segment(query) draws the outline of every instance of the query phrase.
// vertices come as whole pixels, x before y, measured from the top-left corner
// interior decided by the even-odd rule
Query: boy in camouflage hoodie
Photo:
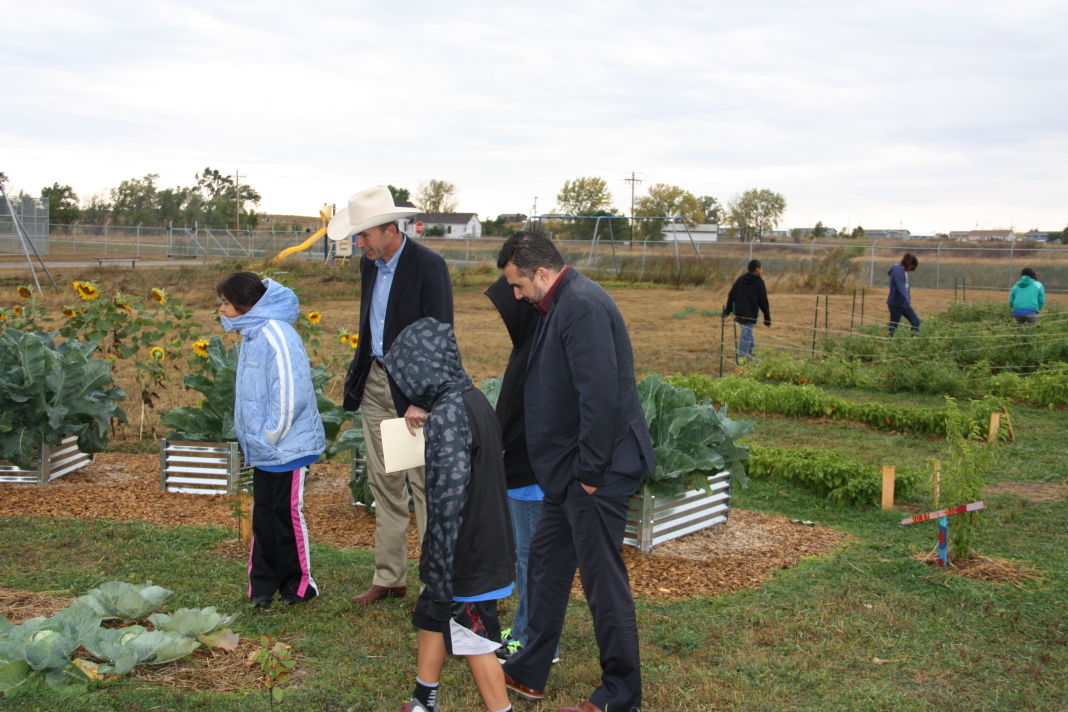
[[[497,614],[497,601],[510,595],[514,586],[515,550],[510,524],[500,430],[494,409],[463,370],[452,326],[427,317],[410,324],[396,339],[384,359],[390,376],[411,402],[429,412],[425,423],[427,527],[420,556],[420,578],[425,587],[416,604],[412,619],[419,631],[416,687],[411,700],[402,708],[403,712],[435,712],[441,670],[447,653],[465,656],[488,711],[511,711],[501,669],[494,651],[500,646],[500,626]]]

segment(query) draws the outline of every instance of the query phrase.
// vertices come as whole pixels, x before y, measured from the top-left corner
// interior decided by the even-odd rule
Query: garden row
[[[765,354],[760,363],[746,364],[744,373],[761,380],[797,383],[815,383],[888,392],[914,392],[970,398],[992,395],[1039,407],[1068,406],[1068,314],[1054,305],[1044,311],[1037,327],[1020,329],[1005,314],[1003,306],[990,304],[952,304],[947,311],[925,319],[920,334],[888,339],[881,328],[870,328],[839,335],[827,335],[803,358],[782,354]]]
[[[754,413],[773,413],[791,417],[827,418],[832,420],[863,424],[878,430],[900,432],[922,435],[945,436],[947,431],[947,420],[956,405],[948,403],[942,407],[922,407],[886,403],[853,401],[835,396],[812,385],[769,384],[742,377],[715,378],[702,374],[669,376],[670,383],[690,389],[700,398],[708,398],[735,410]],[[990,414],[1005,411],[1004,402],[996,398],[968,401],[963,410],[970,424],[985,427],[990,420]]]

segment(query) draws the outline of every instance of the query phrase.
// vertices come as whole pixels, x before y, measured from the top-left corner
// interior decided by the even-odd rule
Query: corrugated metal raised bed
[[[87,465],[91,462],[91,456],[77,448],[77,436],[67,436],[62,439],[60,444],[56,446],[42,445],[36,469],[22,469],[10,464],[0,464],[0,483],[34,483],[42,485]]]
[[[160,486],[163,491],[196,494],[228,494],[236,492],[243,474],[241,453],[237,442],[215,442],[175,441],[160,439]]]
[[[643,489],[631,499],[625,531],[624,544],[634,546],[646,554],[656,545],[728,520],[730,505],[730,472],[722,472],[708,477],[710,489],[690,490],[680,495],[668,496],[656,496]]]

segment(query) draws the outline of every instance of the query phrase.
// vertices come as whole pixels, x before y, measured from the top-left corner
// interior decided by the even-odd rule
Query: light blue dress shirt
[[[369,317],[371,334],[371,346],[372,354],[375,359],[381,360],[384,355],[383,341],[384,335],[384,324],[387,310],[390,291],[398,262],[406,245],[407,239],[406,234],[401,246],[388,262],[378,258],[375,263],[378,271],[372,294]]]

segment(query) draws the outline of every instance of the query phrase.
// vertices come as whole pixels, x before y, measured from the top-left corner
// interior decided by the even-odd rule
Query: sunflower
[[[207,358],[209,342],[203,339],[195,341],[192,347],[196,355],[203,358]]]
[[[164,360],[166,353],[164,349],[158,346],[151,347],[149,352],[151,357],[156,360]]]
[[[97,299],[100,295],[95,285],[87,282],[76,281],[72,283],[72,285],[82,300],[87,301]]]
[[[116,295],[113,300],[114,306],[119,310],[126,312],[130,312],[131,308],[130,304]]]
[[[17,304],[12,306],[12,311],[13,315],[18,316],[22,316],[23,312],[23,307]]]
[[[27,286],[17,286],[17,292],[20,297],[24,299],[30,299],[32,295],[31,289]]]
[[[317,324],[321,322],[322,316],[318,311],[312,311],[307,314],[307,318],[309,322],[313,324]]]
[[[348,341],[351,348],[356,349],[358,346],[359,338],[359,334],[349,334],[348,337]]]
[[[0,311],[0,321],[6,321],[8,318],[6,314],[4,312]]]
[[[158,288],[151,288],[151,296],[158,304],[163,305],[166,303],[167,299],[166,295],[164,291]]]
[[[339,332],[339,342],[343,344],[348,344],[350,339],[350,335],[345,332]]]
[[[63,309],[63,314],[66,318],[70,318],[78,316],[79,312],[73,308],[69,306],[65,306]]]

